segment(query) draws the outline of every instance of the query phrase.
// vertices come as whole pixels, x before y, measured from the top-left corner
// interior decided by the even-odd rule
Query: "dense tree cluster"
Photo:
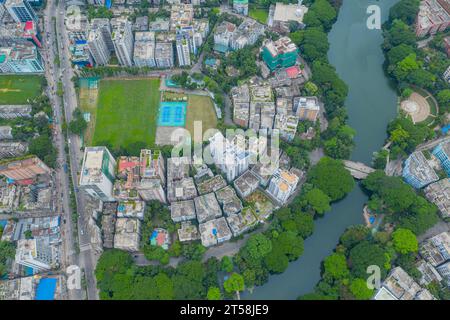
[[[95,273],[100,291],[100,299],[160,299],[164,300],[179,299],[217,299],[221,297],[220,293],[217,274],[220,270],[220,263],[215,259],[211,259],[204,263],[197,261],[189,261],[179,264],[176,269],[170,268],[164,268],[157,266],[138,267],[134,265],[130,254],[121,250],[113,249],[104,252],[98,262]]]
[[[396,81],[399,93],[405,98],[404,91],[410,86],[415,86],[426,89],[437,98],[440,109],[439,111],[441,116],[438,120],[444,121],[442,115],[449,110],[450,104],[450,95],[448,83],[443,79],[442,75],[448,66],[449,63],[444,46],[443,38],[449,34],[440,34],[436,35],[426,48],[418,49],[416,42],[417,40],[414,31],[414,22],[419,8],[420,0],[401,0],[395,5],[390,10],[389,20],[384,24],[383,29],[384,42],[383,47],[386,58],[385,66],[390,77]]]
[[[308,177],[308,181],[325,193],[330,199],[332,201],[340,200],[354,188],[354,181],[348,170],[346,169],[341,161],[326,157],[324,157],[319,161],[317,165],[310,170]]]
[[[379,204],[380,211],[388,214],[387,219],[399,225],[397,226],[409,229],[417,235],[419,235],[438,222],[437,207],[415,192],[412,187],[407,184],[399,177],[386,176],[383,171],[376,171],[368,176],[363,182],[363,186],[369,193],[372,200],[376,200]]]
[[[78,108],[76,108],[73,112],[72,119],[69,124],[69,129],[73,134],[82,135],[84,131],[87,127],[87,123],[83,116],[83,115],[82,111]]]

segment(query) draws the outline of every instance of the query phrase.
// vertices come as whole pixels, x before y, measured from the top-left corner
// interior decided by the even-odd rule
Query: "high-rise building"
[[[157,179],[161,181],[162,185],[165,185],[166,181],[165,176],[165,172],[164,159],[160,150],[156,150],[142,149],[140,155],[140,160],[141,178],[146,179]]]
[[[0,22],[2,21],[6,11],[6,9],[4,5],[4,0],[1,0],[0,3]]]
[[[110,52],[107,46],[102,33],[100,29],[93,29],[89,31],[87,42],[88,40],[88,45],[89,51],[96,65],[105,65],[109,63],[110,57]]]
[[[189,37],[187,33],[178,32],[176,38],[176,45],[178,61],[179,66],[187,66],[191,64],[190,54]]]
[[[143,31],[141,32],[136,32],[135,34],[134,53],[133,58],[135,66],[140,67],[148,66],[149,67],[156,67],[155,54],[155,33],[150,31]]]
[[[115,172],[116,162],[110,152],[106,147],[86,147],[85,149],[80,178],[80,189],[85,190],[88,194],[105,202],[114,201],[113,192],[113,187],[115,176]]]
[[[236,13],[248,16],[248,0],[233,0],[233,8],[236,12]]]
[[[12,17],[16,22],[23,22],[32,21],[37,22],[38,18],[34,10],[31,6],[29,2],[26,0],[6,0],[5,4],[4,4],[6,9]]]
[[[132,30],[132,25],[127,19],[123,18],[114,18],[111,20],[112,30],[112,40],[115,50],[116,55],[119,61],[120,65],[129,67],[133,65],[133,56],[134,40]]]
[[[111,26],[109,19],[105,18],[93,18],[91,22],[91,29],[96,29],[100,30],[103,35],[103,39],[105,42],[107,47],[110,52],[114,52],[114,45],[112,41]]]
[[[174,57],[173,46],[171,42],[156,42],[155,51],[155,61],[158,68],[170,68],[174,66]]]
[[[318,98],[314,96],[309,97],[299,97],[294,100],[294,113],[298,116],[300,120],[307,120],[315,122],[320,112],[320,108]]]
[[[218,132],[209,139],[210,143],[210,152],[215,164],[224,172],[226,176],[228,181],[232,181],[248,169],[250,160],[250,153],[244,148],[240,148],[239,146],[225,138],[220,132]]]
[[[27,42],[18,44],[11,48],[6,48],[0,49],[0,71],[6,73],[44,73],[44,67],[41,54],[37,48],[30,42]]]
[[[413,153],[405,160],[402,175],[405,181],[412,186],[417,189],[423,188],[424,187],[431,183],[439,180],[438,176],[430,165],[425,157],[421,151],[418,151]]]
[[[262,57],[268,68],[272,71],[278,68],[285,68],[295,65],[298,55],[298,49],[296,45],[292,42],[290,38],[286,37],[283,37],[275,41],[270,40],[266,40],[263,46],[262,51]]]
[[[450,176],[450,142],[442,142],[444,143],[440,143],[437,147],[435,147],[432,153],[440,160],[442,166],[448,175]]]
[[[273,176],[268,187],[267,191],[275,198],[281,203],[284,204],[293,193],[299,181],[299,177],[295,174],[291,172],[281,169],[279,169]]]
[[[52,269],[56,267],[59,261],[58,253],[57,248],[49,243],[48,238],[38,238],[36,239],[21,239],[17,241],[17,246],[15,260],[16,263],[23,266],[32,268],[38,271],[47,271]]]

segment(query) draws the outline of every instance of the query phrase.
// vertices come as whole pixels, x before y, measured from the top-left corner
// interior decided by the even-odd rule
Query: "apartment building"
[[[299,120],[306,120],[315,122],[320,114],[320,107],[318,98],[314,96],[306,96],[304,97],[297,97],[294,99],[293,108],[294,113],[299,117]]]
[[[112,32],[112,40],[114,47],[116,55],[118,59],[120,65],[129,67],[133,65],[133,57],[134,41],[132,29],[132,24],[125,18],[111,18]]]
[[[15,258],[16,263],[23,266],[32,268],[38,271],[48,271],[52,269],[57,267],[59,263],[59,251],[57,246],[50,245],[48,238],[38,238],[36,239],[22,239],[17,241],[17,246]]]
[[[4,73],[44,73],[44,67],[41,55],[36,46],[29,42],[19,43],[14,46],[10,48],[6,48],[0,49],[0,71]]]
[[[102,66],[108,64],[110,59],[110,51],[106,43],[103,33],[100,29],[91,29],[88,34],[87,40],[89,52],[93,59],[96,65]]]
[[[113,187],[115,176],[116,161],[106,147],[86,147],[85,149],[79,184],[81,189],[83,190],[93,197],[105,202],[114,201],[113,192]]]
[[[239,148],[235,144],[231,142],[227,139],[219,132],[218,132],[209,139],[210,143],[210,149],[211,155],[215,164],[224,172],[226,176],[228,181],[233,181],[237,177],[243,173],[248,169],[250,161],[250,154],[247,150]]]
[[[439,144],[439,145],[434,148],[432,152],[434,156],[438,158],[441,163],[441,165],[448,175],[450,175],[450,142],[445,142]]]
[[[11,16],[16,22],[23,22],[32,21],[37,22],[38,18],[34,10],[30,4],[28,0],[5,0],[4,6]]]
[[[155,49],[155,61],[158,68],[172,68],[174,65],[174,53],[173,46],[171,42],[156,42]]]
[[[417,189],[423,188],[424,187],[431,183],[439,180],[438,176],[433,169],[429,164],[427,160],[421,151],[418,151],[413,153],[405,160],[402,174],[405,181],[412,186]]]
[[[273,176],[270,181],[269,186],[267,190],[269,194],[270,194],[281,203],[284,204],[293,193],[295,190],[299,181],[299,177],[291,171],[291,172],[283,169],[279,169]]]
[[[142,31],[140,32],[136,32],[135,34],[134,53],[133,58],[135,66],[140,67],[156,67],[155,54],[155,33],[150,31]]]
[[[191,56],[190,47],[190,43],[189,45],[190,39],[189,34],[186,32],[177,32],[176,39],[176,46],[178,62],[179,66],[187,66],[191,65],[191,61],[190,54]]]
[[[427,35],[433,35],[438,32],[442,32],[446,30],[450,25],[450,0],[421,0],[420,6],[418,14],[416,20],[416,35],[419,37],[423,37]]]
[[[233,8],[236,13],[247,16],[248,14],[248,0],[233,0]]]
[[[283,37],[275,41],[268,39],[264,42],[262,49],[262,58],[265,63],[270,70],[273,71],[278,68],[286,68],[294,65],[298,57],[299,50],[289,37]]]

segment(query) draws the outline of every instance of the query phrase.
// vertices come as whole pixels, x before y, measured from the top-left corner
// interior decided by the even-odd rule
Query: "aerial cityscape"
[[[225,300],[450,300],[450,0],[165,0],[0,0],[0,300]],[[269,310],[252,309],[262,316]]]

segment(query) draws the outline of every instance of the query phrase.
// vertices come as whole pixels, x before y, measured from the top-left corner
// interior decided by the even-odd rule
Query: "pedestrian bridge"
[[[348,160],[343,160],[343,163],[346,169],[350,171],[351,174],[354,178],[359,180],[364,179],[368,176],[367,175],[375,171],[376,170],[368,166],[363,163],[350,161]]]

